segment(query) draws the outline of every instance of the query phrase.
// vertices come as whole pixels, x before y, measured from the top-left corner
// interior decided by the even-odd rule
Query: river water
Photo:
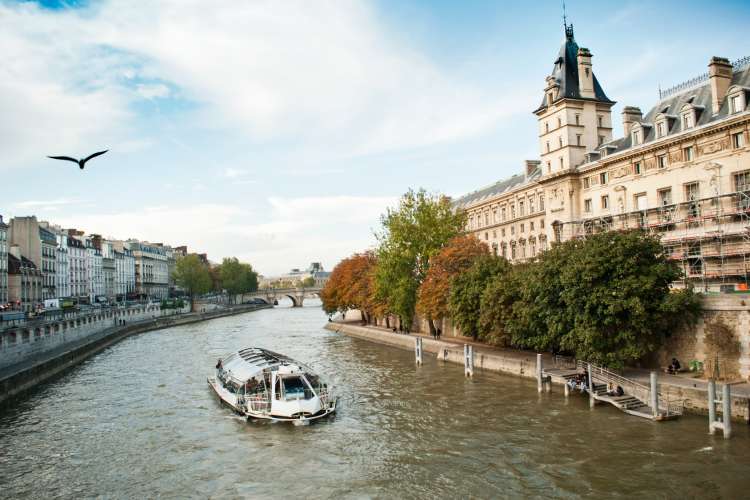
[[[143,334],[124,340],[0,412],[0,498],[96,497],[120,498],[255,497],[541,497],[746,498],[750,495],[750,437],[747,427],[736,423],[732,440],[707,435],[707,418],[686,416],[678,421],[656,424],[602,406],[590,411],[586,398],[576,395],[565,400],[559,388],[539,397],[534,381],[478,371],[473,380],[464,379],[462,367],[426,357],[424,367],[415,367],[413,353],[358,340],[323,330],[325,316],[312,300],[306,308],[276,308]],[[205,382],[219,356],[245,346],[261,346],[285,353],[328,375],[344,395],[336,417],[307,427],[247,422],[219,404]]]

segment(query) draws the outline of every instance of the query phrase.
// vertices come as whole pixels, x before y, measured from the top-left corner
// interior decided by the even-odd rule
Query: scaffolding
[[[590,235],[611,230],[625,230],[639,228],[659,236],[669,259],[679,262],[683,272],[682,286],[692,283],[706,291],[718,287],[720,291],[748,290],[750,270],[750,174],[742,173],[735,179],[736,191],[725,194],[716,193],[711,197],[700,198],[687,191],[685,202],[673,203],[667,199],[656,207],[585,219],[567,223],[560,235],[569,238],[585,238]]]

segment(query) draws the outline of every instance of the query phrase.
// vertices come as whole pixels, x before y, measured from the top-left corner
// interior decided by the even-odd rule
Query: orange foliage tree
[[[371,322],[374,315],[383,315],[385,311],[385,304],[375,298],[375,271],[377,263],[377,258],[373,252],[357,253],[341,261],[333,270],[326,284],[320,294],[324,309],[329,315],[338,312],[345,312],[351,309],[358,309],[362,314],[363,322],[367,323]]]
[[[451,280],[458,275],[469,269],[477,258],[490,253],[489,247],[483,242],[472,236],[466,235],[461,235],[453,238],[431,259],[429,269],[424,280],[419,289],[416,311],[429,321],[431,332],[434,328],[433,321],[447,316]]]

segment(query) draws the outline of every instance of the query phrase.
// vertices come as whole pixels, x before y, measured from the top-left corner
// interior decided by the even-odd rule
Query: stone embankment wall
[[[719,380],[737,380],[750,381],[750,295],[744,294],[705,295],[702,300],[703,313],[694,327],[668,334],[667,340],[661,349],[643,361],[643,366],[649,368],[665,367],[670,364],[672,357],[676,357],[686,369],[692,360],[702,362],[706,375],[713,375],[716,367]],[[463,338],[459,329],[453,326],[449,317],[435,322],[435,326],[441,329],[442,337]],[[412,330],[418,332],[428,332],[429,328],[426,321],[415,315]],[[386,326],[385,318],[378,318],[373,322],[378,326]],[[397,319],[391,316],[389,323],[391,327],[398,325]]]
[[[475,353],[474,368],[531,378],[536,378],[536,353],[508,350],[493,352],[483,351],[479,348]],[[415,347],[414,336],[393,333],[386,330],[347,323],[332,322],[326,325],[326,329],[365,340],[399,348],[414,351]],[[686,413],[707,414],[708,410],[707,394],[704,382],[696,382],[691,386],[660,383],[660,392],[671,400],[684,400]],[[437,355],[438,359],[459,364],[464,364],[462,346],[454,342],[446,342],[423,337],[423,352]],[[733,394],[731,407],[733,418],[747,422],[750,422],[750,401],[747,396],[740,394]],[[544,366],[553,366],[553,361],[550,355],[543,355]]]
[[[90,322],[82,320],[79,325],[55,332],[54,328],[41,330],[47,332],[37,338],[39,349],[33,351],[34,355],[27,354],[20,362],[4,366],[0,371],[0,403],[24,392],[55,375],[77,364],[128,336],[139,333],[208,320],[273,307],[268,305],[242,305],[205,312],[175,314],[170,311],[142,308],[137,312],[121,315],[125,320],[125,324],[115,324],[111,317],[95,318]],[[4,359],[7,352],[12,351],[15,345],[8,345],[7,351],[0,351],[0,359]],[[43,344],[45,339],[53,339]]]
[[[130,323],[188,312],[188,309],[166,309],[162,311],[159,304],[153,305],[141,305],[125,308],[114,308],[82,313],[70,313],[58,320],[37,323],[32,321],[20,326],[11,326],[0,329],[0,369],[23,362],[28,359],[40,356],[47,352],[57,349],[64,345],[79,342],[106,329],[124,323]]]

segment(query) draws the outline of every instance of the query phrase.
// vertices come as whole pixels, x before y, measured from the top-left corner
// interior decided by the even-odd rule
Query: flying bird
[[[73,162],[78,164],[80,169],[83,170],[86,162],[109,151],[104,149],[104,151],[100,151],[92,154],[85,158],[81,159],[77,159],[67,156],[48,156],[48,158],[59,160],[64,160]]]

